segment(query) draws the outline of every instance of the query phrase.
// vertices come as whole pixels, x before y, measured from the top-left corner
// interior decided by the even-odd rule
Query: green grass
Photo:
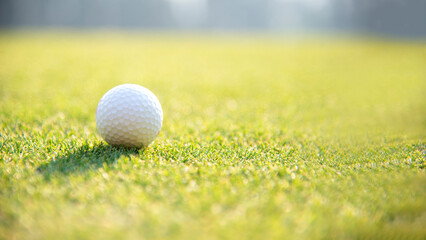
[[[59,34],[1,33],[0,45],[0,239],[324,239],[426,239],[426,233],[426,44],[359,39],[305,39],[253,36],[176,36],[165,34]],[[154,143],[144,150],[113,148],[105,144],[96,132],[95,111],[98,101],[107,90],[121,83],[136,83],[151,89],[162,103],[164,118],[162,131]]]

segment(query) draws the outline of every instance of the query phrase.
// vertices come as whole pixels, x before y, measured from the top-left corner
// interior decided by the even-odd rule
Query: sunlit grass
[[[304,39],[252,36],[176,36],[165,34],[48,34],[2,33],[0,40],[0,239],[41,239],[88,238],[111,239],[327,239],[331,238],[422,239],[426,238],[426,176],[425,172],[426,118],[426,45],[362,39]],[[95,110],[100,97],[109,89],[121,83],[136,83],[151,89],[160,100],[165,115],[161,133],[154,143],[145,150],[112,148],[105,144],[96,132]]]

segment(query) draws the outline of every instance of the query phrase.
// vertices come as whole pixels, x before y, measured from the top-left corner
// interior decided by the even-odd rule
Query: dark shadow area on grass
[[[57,155],[48,162],[41,165],[37,168],[37,172],[43,174],[45,178],[49,179],[53,175],[68,175],[74,173],[83,173],[91,170],[95,170],[104,166],[105,163],[108,167],[114,165],[119,158],[123,156],[128,157],[138,155],[144,151],[144,149],[116,147],[102,143],[102,144],[94,146],[84,145],[75,150],[72,150],[67,153]]]

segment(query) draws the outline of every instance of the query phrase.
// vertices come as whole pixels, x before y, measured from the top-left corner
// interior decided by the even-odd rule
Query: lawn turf
[[[388,40],[349,38],[289,38],[281,36],[242,35],[238,36],[119,33],[54,33],[2,32],[0,39],[0,239],[314,239],[426,239],[426,44],[419,42],[393,42]],[[160,100],[164,114],[163,129],[153,144],[142,150],[109,147],[96,132],[95,112],[98,101],[107,90],[121,83],[137,83],[150,89]]]

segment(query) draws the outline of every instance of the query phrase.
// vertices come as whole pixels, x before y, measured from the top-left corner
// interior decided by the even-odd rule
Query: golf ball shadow
[[[102,143],[97,145],[85,144],[77,149],[64,154],[60,154],[49,159],[49,161],[41,165],[37,168],[37,172],[43,174],[46,178],[50,178],[53,175],[62,175],[77,174],[95,170],[102,168],[105,164],[108,166],[112,166],[117,163],[118,159],[124,156],[125,157],[137,156],[141,154],[145,151],[145,148],[126,147],[120,146],[113,146]]]

